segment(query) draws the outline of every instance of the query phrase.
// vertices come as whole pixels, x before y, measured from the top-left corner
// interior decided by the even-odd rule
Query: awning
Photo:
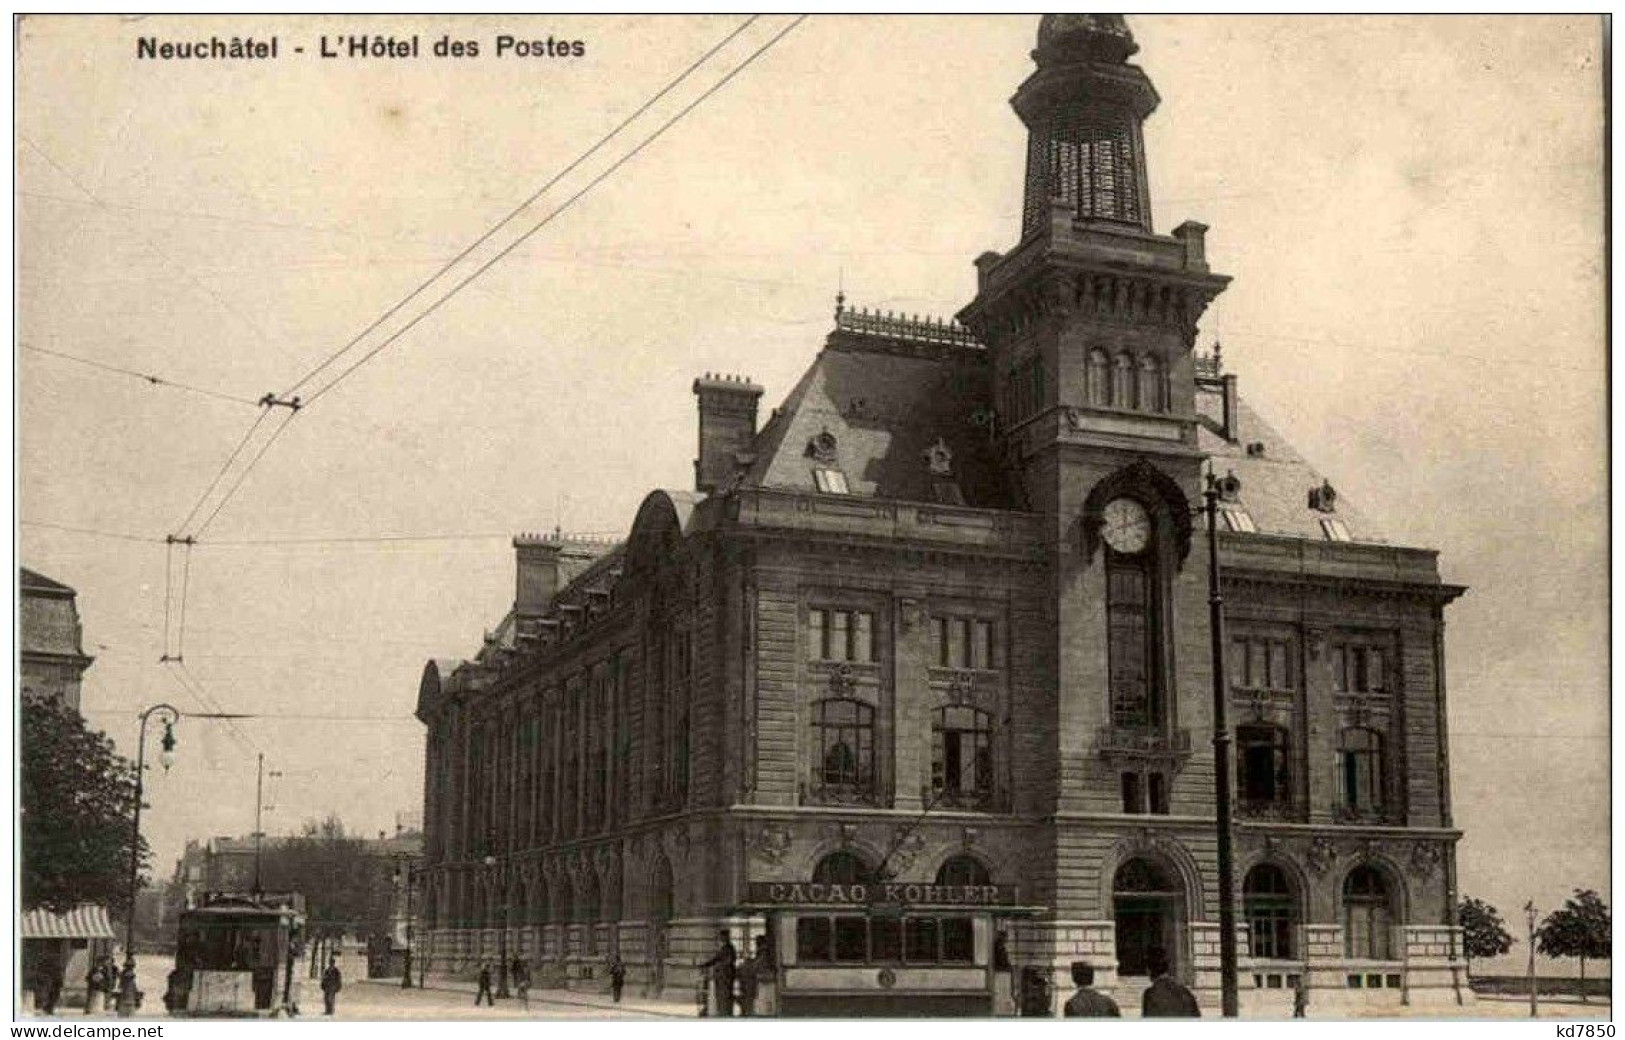
[[[109,921],[104,906],[82,905],[64,913],[57,913],[44,909],[29,911],[22,916],[22,939],[117,939],[117,934]]]

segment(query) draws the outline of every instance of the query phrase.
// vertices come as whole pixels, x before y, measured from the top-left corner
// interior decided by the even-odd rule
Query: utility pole
[[[1204,492],[1209,547],[1210,621],[1212,663],[1214,771],[1217,819],[1217,851],[1220,941],[1220,963],[1222,1015],[1227,1018],[1239,1017],[1233,868],[1230,740],[1226,715],[1227,680],[1217,522],[1219,491],[1218,483],[1210,468]]]
[[[1538,991],[1535,967],[1535,926],[1537,911],[1532,901],[1527,901],[1524,910],[1526,915],[1529,952],[1527,978],[1530,1003],[1530,1017],[1537,1017],[1538,1009]]]
[[[262,814],[265,808],[263,792],[263,783],[265,776],[263,752],[258,754],[258,764],[256,786],[256,809],[254,833],[255,850],[254,857],[254,875],[253,892],[257,898],[262,892],[262,845],[263,837]],[[273,778],[281,777],[282,773],[273,770],[269,775]]]

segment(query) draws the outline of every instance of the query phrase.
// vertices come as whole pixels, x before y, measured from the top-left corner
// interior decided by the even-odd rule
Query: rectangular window
[[[965,620],[960,617],[949,620],[947,652],[949,665],[953,667],[963,667],[965,654]]]
[[[1140,774],[1126,772],[1121,775],[1121,787],[1123,810],[1124,814],[1139,814],[1145,811],[1141,793]]]
[[[833,660],[851,660],[850,648],[851,628],[851,613],[846,611],[830,611],[829,642],[824,659]]]
[[[828,637],[827,633],[828,615],[826,611],[819,609],[809,610],[808,621],[808,655],[810,660],[823,660],[828,658]]]
[[[942,919],[941,924],[942,960],[949,963],[971,963],[974,958],[974,933],[971,918],[955,917]]]
[[[873,616],[865,611],[852,614],[851,631],[851,640],[847,659],[860,662],[869,662],[874,660],[872,631],[873,625]]]
[[[845,495],[850,493],[846,477],[841,470],[830,468],[814,467],[813,472],[816,488],[820,493],[830,494]]]
[[[1166,777],[1159,773],[1151,773],[1148,778],[1148,784],[1151,814],[1168,815],[1170,811]]]
[[[1293,689],[1292,658],[1292,644],[1285,640],[1243,636],[1232,641],[1230,670],[1232,685],[1238,688],[1288,690]]]
[[[821,917],[800,917],[797,922],[797,960],[802,963],[824,963],[832,960],[831,929],[829,919]]]
[[[897,962],[902,960],[902,920],[896,917],[875,917],[870,920],[870,938],[871,960],[875,962]]]
[[[934,918],[908,918],[905,923],[906,949],[906,961],[913,963],[935,963],[939,960],[938,943],[938,921]]]
[[[1386,656],[1383,648],[1354,644],[1340,644],[1333,648],[1333,689],[1338,692],[1362,692],[1381,693],[1387,689],[1386,674]]]
[[[849,917],[837,917],[834,921],[834,957],[837,962],[860,962],[868,959],[868,920],[864,917]]]
[[[873,615],[868,612],[836,610],[817,608],[808,611],[808,652],[809,660],[871,662],[875,660],[873,637]]]
[[[974,647],[976,651],[973,667],[985,669],[996,668],[996,657],[994,635],[994,627],[990,621],[978,620],[974,624],[975,632]]]

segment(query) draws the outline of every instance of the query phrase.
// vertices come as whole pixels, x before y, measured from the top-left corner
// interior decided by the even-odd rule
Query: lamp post
[[[403,972],[401,986],[404,990],[412,988],[413,934],[413,910],[412,906],[413,884],[412,876],[413,869],[410,863],[402,863],[401,876],[404,882],[405,892],[405,950],[403,960]]]
[[[1524,910],[1526,915],[1529,953],[1528,962],[1528,982],[1530,1005],[1530,1017],[1537,1017],[1538,1009],[1538,989],[1535,968],[1535,938],[1537,910],[1532,901],[1527,901]]]
[[[134,942],[135,908],[139,885],[141,813],[144,799],[145,739],[148,719],[158,713],[164,723],[160,759],[166,773],[173,763],[176,743],[174,728],[182,713],[165,702],[146,708],[139,716],[137,763],[129,871],[129,911],[127,915],[125,955],[118,1000],[119,1015],[126,1017],[133,1014],[136,996]]]
[[[1219,484],[1211,469],[1207,474],[1204,496],[1209,547],[1210,625],[1213,678],[1213,744],[1217,826],[1217,853],[1220,941],[1221,1004],[1223,1017],[1236,1018],[1239,1012],[1235,926],[1235,898],[1233,872],[1230,738],[1226,716],[1227,699],[1222,594],[1218,547],[1218,502],[1220,495]]]
[[[493,855],[487,854],[484,858],[484,863],[490,872],[489,876],[494,888],[499,886],[503,889],[497,902],[499,931],[499,967],[496,997],[505,999],[510,996],[509,989],[507,942],[507,922],[508,910],[505,887],[500,885],[501,878],[497,870],[497,858]]]

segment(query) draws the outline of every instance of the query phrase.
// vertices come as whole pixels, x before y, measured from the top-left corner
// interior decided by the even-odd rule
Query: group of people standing
[[[715,1008],[715,1015],[732,1018],[736,999],[741,1017],[753,1017],[761,979],[772,974],[772,954],[767,936],[756,937],[754,953],[740,961],[727,930],[719,930],[719,946],[711,958],[698,965],[702,972],[699,994],[701,1016],[709,1014],[705,998],[705,983],[708,973],[712,996],[711,1006]]]

